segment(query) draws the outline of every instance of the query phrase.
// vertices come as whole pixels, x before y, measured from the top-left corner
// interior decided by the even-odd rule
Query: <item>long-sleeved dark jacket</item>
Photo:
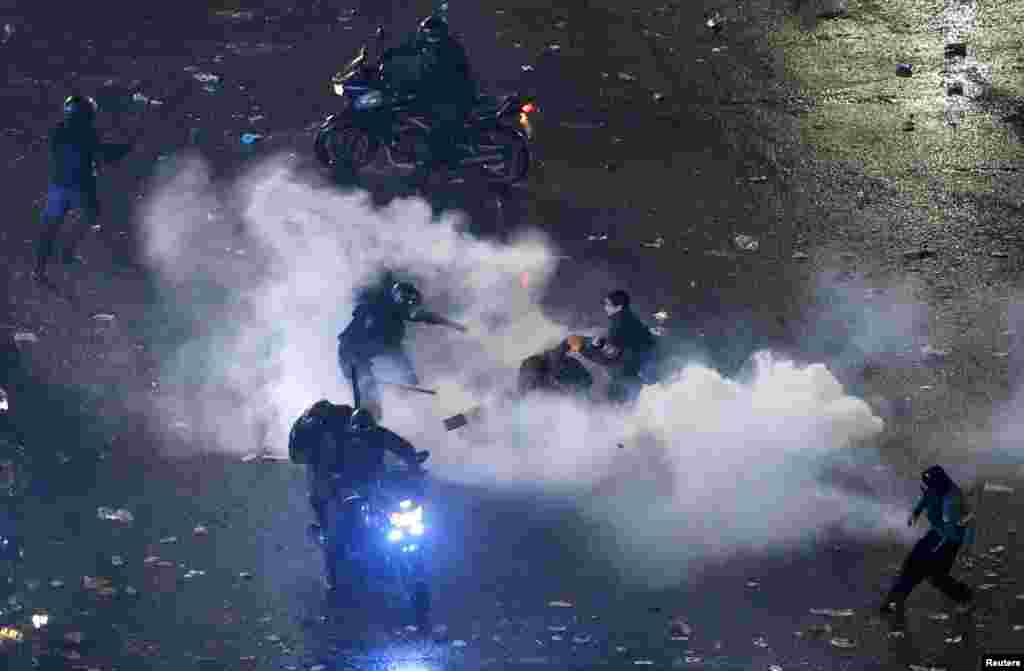
[[[966,529],[964,522],[964,508],[963,493],[957,485],[953,484],[945,494],[941,494],[934,489],[929,489],[924,492],[922,497],[914,509],[914,517],[925,512],[932,528],[943,537],[943,542],[961,544],[965,541]]]
[[[621,352],[616,356],[608,362],[616,365],[622,375],[637,375],[656,345],[656,340],[648,327],[628,308],[624,308],[610,317],[610,324],[606,337],[606,342]]]
[[[423,104],[448,103],[463,105],[471,104],[477,93],[477,88],[465,49],[459,41],[452,37],[442,40],[439,44],[431,45],[419,40],[416,36],[412,36],[401,46],[390,51],[392,58],[400,57],[413,59],[417,63],[415,80],[407,82],[407,87],[415,91]]]
[[[360,353],[365,356],[372,356],[382,351],[402,346],[407,331],[406,322],[416,322],[440,325],[449,324],[448,320],[434,313],[420,309],[410,309],[405,306],[396,304],[387,296],[379,296],[357,305],[353,313],[353,319],[339,336],[339,340],[345,348],[354,353]]]
[[[95,164],[97,160],[116,162],[130,151],[132,145],[126,144],[101,143],[94,125],[62,121],[49,133],[49,180],[52,185],[87,190],[95,190]]]
[[[314,470],[318,480],[327,480],[333,475],[338,474],[349,483],[366,481],[382,469],[385,451],[389,451],[407,463],[414,463],[416,451],[412,444],[391,430],[378,426],[366,432],[355,433],[350,430],[348,422],[352,412],[351,406],[342,406],[342,411],[323,419],[315,417],[308,411],[295,422],[289,437],[289,453],[293,462],[306,464]]]

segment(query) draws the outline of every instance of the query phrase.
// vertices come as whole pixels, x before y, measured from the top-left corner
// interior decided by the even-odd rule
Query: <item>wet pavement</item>
[[[17,342],[22,372],[9,365],[3,381],[31,450],[33,483],[25,502],[27,557],[0,623],[20,628],[27,642],[3,645],[25,667],[123,669],[592,669],[969,669],[982,649],[1024,649],[1019,539],[1009,532],[1022,510],[1016,493],[993,492],[987,500],[983,555],[966,572],[982,603],[976,615],[959,617],[927,587],[914,597],[907,633],[898,637],[871,612],[906,549],[898,543],[866,545],[835,532],[790,551],[735,556],[715,567],[692,586],[653,591],[626,584],[607,558],[607,534],[563,501],[512,497],[436,482],[435,629],[426,641],[407,630],[405,613],[383,596],[348,605],[327,603],[320,588],[318,556],[303,534],[308,517],[301,473],[293,465],[229,460],[183,433],[171,459],[147,412],[160,386],[157,364],[189,337],[190,324],[163,303],[159,286],[140,266],[133,208],[150,188],[152,170],[191,143],[226,182],[250,161],[283,149],[301,166],[311,161],[311,125],[332,108],[326,81],[379,21],[410,28],[426,8],[366,3],[356,9],[320,2],[291,10],[232,7],[209,21],[206,9],[187,8],[128,25],[87,16],[2,18],[7,73],[0,153],[5,162],[3,331]],[[847,137],[855,107],[833,108],[821,82],[808,77],[806,48],[827,48],[868,3],[851,4],[851,19],[820,19],[815,32],[792,33],[796,12],[779,2],[742,5],[725,12],[720,33],[706,27],[708,5],[623,8],[581,0],[565,7],[454,5],[451,16],[489,89],[534,92],[542,102],[535,135],[541,166],[526,184],[505,191],[456,184],[435,192],[437,206],[466,210],[470,232],[503,240],[527,224],[549,232],[565,255],[545,302],[582,320],[593,317],[589,302],[613,280],[630,288],[643,315],[665,310],[671,337],[695,340],[723,370],[738,370],[754,348],[768,346],[831,365],[889,419],[882,458],[906,476],[936,453],[958,464],[973,461],[963,445],[989,446],[977,427],[1008,399],[1017,354],[1010,311],[1019,279],[1019,144],[978,130],[970,161],[989,182],[972,181],[953,194],[890,144],[887,157],[865,152],[875,135]],[[46,165],[40,143],[64,95],[74,86],[106,95],[101,122],[114,137],[139,138],[135,154],[103,175],[104,229],[87,242],[85,267],[55,272],[67,299],[45,292],[27,279]],[[953,104],[976,96],[968,58],[943,51],[944,45],[990,37],[969,4],[955,3],[953,34],[926,62],[949,71],[913,133],[931,133],[921,155],[944,148],[931,117],[962,113],[961,131],[1002,116],[984,104]],[[898,333],[871,348],[878,374],[864,376],[865,331],[833,306],[888,295],[897,282],[911,282],[913,298],[928,308],[918,332]],[[977,476],[1013,485],[1021,458],[1011,447],[1008,466],[983,462]],[[392,179],[371,175],[362,183],[380,204],[406,193]],[[903,138],[906,116],[873,99],[886,132]],[[922,80],[920,60],[909,79],[896,74],[906,55],[888,54],[885,86]],[[836,328],[823,334],[818,310],[832,314]],[[266,136],[250,149],[239,141],[245,132]],[[131,514],[101,519],[100,507]],[[48,622],[34,630],[31,616],[46,613]],[[762,39],[775,24],[782,43]],[[907,23],[924,10],[908,2]],[[951,84],[962,79],[964,92],[948,95]],[[821,272],[837,278],[823,290]]]

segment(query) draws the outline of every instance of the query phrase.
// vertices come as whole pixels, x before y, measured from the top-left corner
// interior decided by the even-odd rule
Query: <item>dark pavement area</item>
[[[16,668],[65,669],[276,669],[424,671],[431,669],[813,669],[853,671],[975,668],[980,650],[1024,650],[1021,542],[1009,530],[1022,518],[1020,444],[999,445],[1003,462],[980,458],[976,476],[1018,489],[986,500],[984,537],[974,567],[957,569],[980,593],[977,613],[959,616],[928,586],[913,595],[907,632],[897,637],[873,612],[907,548],[898,542],[869,544],[829,530],[793,549],[742,554],[723,560],[692,586],[645,590],[624,581],[606,555],[610,534],[563,500],[510,496],[440,481],[433,482],[435,629],[425,640],[408,629],[407,613],[392,600],[369,596],[349,606],[329,603],[321,590],[319,556],[304,534],[309,515],[301,470],[287,463],[241,462],[183,434],[178,445],[152,426],[151,407],[161,393],[158,365],[203,326],[169,305],[141,260],[137,207],[153,186],[156,168],[186,150],[200,152],[224,184],[255,160],[283,151],[312,171],[312,126],[333,108],[327,81],[379,22],[401,35],[430,9],[425,3],[303,2],[223,7],[228,17],[196,2],[127,11],[110,2],[66,12],[22,2],[0,4],[0,23],[13,26],[0,51],[5,72],[0,117],[4,210],[0,239],[5,291],[0,294],[0,336],[16,343],[0,380],[30,452],[32,485],[21,503],[27,554],[0,622],[23,630],[24,644],[1,643]],[[715,3],[571,2],[453,3],[450,16],[488,90],[534,93],[540,102],[535,141],[540,164],[525,184],[501,191],[468,181],[434,191],[435,206],[466,211],[468,232],[501,241],[529,225],[549,233],[563,255],[544,304],[581,325],[599,312],[598,296],[610,283],[628,287],[643,316],[666,310],[668,338],[687,342],[724,372],[738,372],[754,349],[769,347],[807,362],[825,362],[887,421],[880,449],[884,466],[912,483],[921,464],[938,459],[968,465],[989,446],[984,421],[1011,398],[1020,354],[1007,316],[1021,278],[1019,180],[982,194],[934,189],[932,203],[949,211],[949,225],[935,225],[896,185],[850,161],[821,158],[800,126],[816,100],[791,77],[791,59],[765,36],[800,11],[789,3],[761,1],[737,6],[721,36],[704,28],[704,15]],[[136,152],[101,175],[102,229],[84,243],[85,266],[54,269],[60,296],[32,283],[29,274],[45,191],[45,136],[65,94],[100,94],[100,126],[111,139],[136,139]],[[930,310],[920,333],[895,334],[883,344],[840,310],[843,303],[907,280]],[[382,205],[409,192],[388,176],[370,175],[360,183]],[[99,506],[131,511],[129,523],[98,519]],[[938,365],[921,361],[922,345],[949,350]],[[250,150],[238,141],[244,131],[268,136]],[[685,618],[688,633],[672,637],[673,617]],[[49,614],[47,626],[33,630],[31,614]],[[131,102],[136,92],[159,104]],[[853,613],[812,614],[823,607]],[[212,85],[193,75],[215,73]],[[736,236],[758,242],[751,251]]]

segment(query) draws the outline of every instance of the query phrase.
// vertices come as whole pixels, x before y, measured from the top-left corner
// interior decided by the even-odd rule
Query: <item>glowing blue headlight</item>
[[[383,102],[383,94],[378,91],[371,91],[356,98],[353,104],[356,109],[369,109],[380,106]]]

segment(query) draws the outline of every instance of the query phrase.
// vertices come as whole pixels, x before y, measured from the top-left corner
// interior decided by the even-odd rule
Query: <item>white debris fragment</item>
[[[792,259],[795,260],[807,260],[811,257],[806,253],[801,251],[793,252]]]
[[[205,84],[215,84],[220,82],[220,77],[211,73],[197,72],[193,74],[193,78],[199,82]]]
[[[979,585],[977,589],[981,591],[988,591],[998,586],[996,585],[991,583],[987,583],[985,584]]]
[[[985,482],[982,490],[986,493],[1014,493],[1014,488],[997,483]]]
[[[115,509],[107,507],[99,507],[97,510],[97,518],[109,521],[115,521],[125,523],[131,523],[134,519],[133,515],[128,511],[123,509]]]
[[[111,564],[118,567],[123,566],[125,562],[123,558],[119,555],[115,555],[111,557]]]
[[[654,313],[653,317],[659,321],[664,321],[668,319],[670,315],[667,311],[662,310],[658,312]]]
[[[51,588],[55,589],[59,589],[63,587],[65,583],[59,579],[52,579],[49,584]]]
[[[209,532],[206,526],[200,524],[195,526],[193,530],[193,534],[197,536],[206,536]]]
[[[659,237],[652,241],[642,243],[644,247],[653,248],[657,249],[662,247],[666,244],[664,238],[659,236]]]
[[[761,585],[759,580],[751,579],[746,582],[746,587],[751,588],[757,588]]]
[[[38,613],[32,615],[32,624],[35,629],[39,629],[45,626],[49,623],[49,615],[45,613]]]
[[[573,608],[573,603],[566,601],[552,601],[548,603],[548,607],[563,608]]]
[[[113,322],[116,318],[115,314],[105,313],[97,313],[92,316],[93,321],[106,322]]]
[[[451,641],[451,646],[457,648],[462,648],[467,647],[467,641],[459,639],[454,639],[456,640]]]
[[[752,236],[744,234],[737,234],[734,238],[734,242],[737,248],[743,251],[754,252],[759,250],[759,241]]]
[[[753,639],[753,644],[758,647],[765,648],[770,647],[767,641],[762,635]]]
[[[619,72],[617,76],[622,81],[631,82],[636,81],[637,77],[628,73],[623,72]]]
[[[179,539],[175,536],[169,536],[159,540],[159,543],[164,544],[169,544],[176,543]]]
[[[28,331],[21,331],[14,333],[13,340],[17,343],[27,342],[28,343],[38,343],[39,339],[37,335]]]
[[[946,613],[934,613],[928,616],[930,620],[937,621],[946,621],[950,619],[950,615]]]
[[[587,241],[604,241],[608,240],[608,234],[592,234],[587,237]]]
[[[843,638],[837,637],[830,640],[831,645],[838,648],[847,649],[855,647],[856,643],[852,640],[847,638]]]
[[[921,353],[924,358],[931,359],[941,359],[949,356],[949,351],[935,348],[930,345],[924,345],[921,349]]]
[[[813,607],[810,611],[811,614],[828,616],[829,617],[850,617],[854,615],[854,611],[850,609],[845,609],[839,610],[827,608],[818,609]]]
[[[195,577],[199,577],[205,575],[205,571],[199,570],[193,570],[195,569],[187,571],[184,575],[184,579],[190,579]]]
[[[525,64],[521,66],[521,71],[524,72],[533,72],[535,68],[534,67],[534,66],[527,64]]]
[[[945,643],[953,645],[960,644],[963,640],[963,635],[958,635],[953,637],[949,637],[945,639]]]

